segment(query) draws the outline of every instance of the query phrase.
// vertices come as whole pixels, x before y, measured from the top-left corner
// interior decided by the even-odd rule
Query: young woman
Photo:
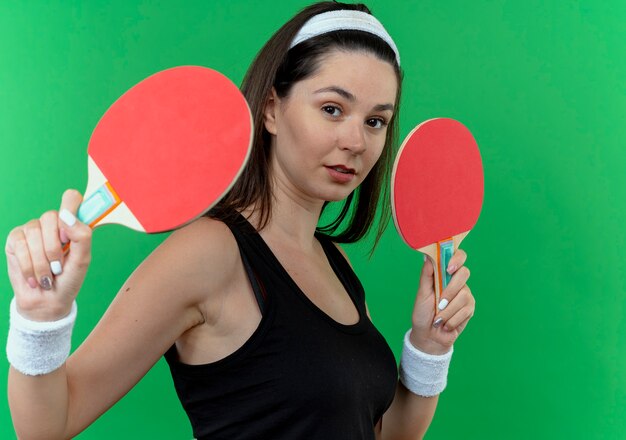
[[[252,110],[256,127],[252,159],[234,188],[212,212],[170,235],[130,276],[93,332],[69,358],[69,342],[76,313],[75,300],[90,261],[91,230],[74,217],[82,197],[74,190],[64,192],[59,213],[53,210],[10,231],[6,247],[9,275],[15,293],[7,351],[12,367],[9,374],[9,398],[15,429],[21,439],[69,438],[79,433],[116,402],[164,355],[169,363],[177,391],[198,439],[418,439],[426,432],[445,384],[453,344],[474,313],[474,300],[466,283],[469,276],[463,251],[456,252],[448,269],[453,275],[436,315],[433,309],[433,265],[425,262],[400,367],[400,382],[393,354],[368,317],[363,289],[337,242],[356,242],[374,225],[376,206],[382,205],[378,238],[389,217],[386,188],[396,137],[401,80],[400,59],[392,39],[365,6],[326,2],[309,6],[284,25],[265,45],[249,69],[242,88]],[[318,230],[318,220],[327,202],[345,200],[345,208],[328,228]],[[62,242],[72,242],[69,256],[62,256]]]

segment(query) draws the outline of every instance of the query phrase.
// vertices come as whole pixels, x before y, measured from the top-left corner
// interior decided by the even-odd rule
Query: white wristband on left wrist
[[[65,361],[69,355],[71,348],[71,336],[77,312],[76,302],[74,301],[69,315],[57,321],[47,322],[32,321],[20,315],[16,306],[14,297],[10,306],[10,327],[6,350],[8,360],[13,367],[23,374],[33,376],[47,374],[59,368]]]

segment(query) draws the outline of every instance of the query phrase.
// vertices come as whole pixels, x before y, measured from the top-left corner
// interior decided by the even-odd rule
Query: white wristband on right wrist
[[[452,346],[448,353],[441,355],[434,355],[425,353],[419,350],[412,345],[409,339],[410,329],[405,335],[404,339],[403,350],[399,370],[399,376],[400,380],[405,387],[414,394],[425,397],[431,397],[439,394],[446,388],[448,369],[453,351]]]
[[[33,376],[47,374],[61,367],[69,355],[71,348],[71,336],[77,312],[76,302],[74,301],[69,315],[57,321],[47,322],[32,321],[20,315],[15,304],[14,297],[10,306],[10,327],[6,350],[8,360],[13,367],[23,374]]]

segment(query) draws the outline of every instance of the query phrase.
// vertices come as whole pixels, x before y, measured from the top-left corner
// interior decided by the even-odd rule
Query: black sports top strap
[[[239,249],[243,265],[260,309],[262,315],[266,310],[266,305],[267,293],[262,281],[258,274],[251,264],[250,259],[246,254],[245,248],[249,248],[243,244],[257,235],[257,232],[254,228],[242,214],[238,213],[235,219],[232,223],[226,223],[235,237],[238,244]]]
[[[258,277],[257,273],[251,265],[248,258],[240,247],[240,252],[241,258],[253,291],[260,309],[262,315],[265,313],[266,292]]]

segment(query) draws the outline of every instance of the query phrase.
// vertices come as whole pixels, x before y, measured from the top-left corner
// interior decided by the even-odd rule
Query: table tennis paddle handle
[[[120,205],[121,199],[108,182],[105,182],[85,198],[78,208],[77,217],[81,222],[86,224],[93,229],[98,223],[102,219]],[[65,255],[69,250],[70,244],[66,243],[62,248]]]
[[[458,248],[461,242],[467,235],[470,231],[466,231],[444,240],[426,246],[418,249],[421,253],[427,254],[434,266],[435,310],[435,315],[438,311],[438,305],[441,298],[441,294],[451,279],[451,275],[446,271],[451,257]]]
[[[118,206],[121,202],[120,198],[108,182],[106,182],[98,188],[83,201],[80,206],[77,213],[77,218],[82,222],[88,225],[92,228],[105,216]]]

